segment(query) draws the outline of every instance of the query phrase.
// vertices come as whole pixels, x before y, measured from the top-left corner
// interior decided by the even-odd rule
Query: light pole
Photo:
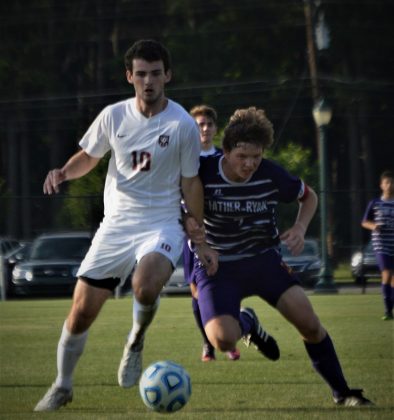
[[[319,197],[320,203],[320,213],[321,243],[322,264],[319,276],[319,280],[315,287],[315,292],[326,293],[337,293],[337,288],[335,284],[328,254],[327,241],[328,232],[327,221],[327,206],[328,186],[327,152],[326,129],[331,120],[332,114],[332,110],[323,98],[317,102],[313,108],[313,115],[319,134],[319,157],[320,163],[319,167],[320,189],[320,193]]]

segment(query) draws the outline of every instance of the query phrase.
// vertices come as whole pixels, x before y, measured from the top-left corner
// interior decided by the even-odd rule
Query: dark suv
[[[85,255],[91,243],[91,234],[88,232],[68,232],[66,233],[59,233],[43,234],[36,238],[33,242],[27,259],[15,266],[12,273],[13,290],[15,295],[20,296],[40,295],[53,296],[71,296],[77,280],[76,275],[81,262]]]

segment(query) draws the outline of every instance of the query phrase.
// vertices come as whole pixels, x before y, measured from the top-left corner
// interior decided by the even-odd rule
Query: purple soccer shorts
[[[296,275],[292,273],[290,268],[283,261],[277,250],[271,249],[259,255],[235,261],[220,262],[217,273],[213,276],[208,276],[203,266],[195,266],[194,272],[198,290],[198,299],[202,320],[204,325],[211,319],[221,315],[231,315],[235,318],[239,319],[240,305],[242,300],[247,297],[254,296],[259,296],[271,305],[275,307],[280,297],[288,288],[299,283]]]
[[[376,260],[379,267],[380,271],[387,270],[394,270],[394,256],[386,254],[384,254],[376,252]]]

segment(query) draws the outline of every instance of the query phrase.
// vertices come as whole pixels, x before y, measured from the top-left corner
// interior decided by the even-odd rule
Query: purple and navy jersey
[[[233,260],[253,256],[264,252],[268,249],[278,246],[280,240],[277,226],[276,209],[279,202],[289,203],[298,199],[304,195],[305,187],[301,179],[291,175],[283,168],[270,160],[263,159],[258,169],[248,181],[240,183],[229,181],[223,174],[221,162],[224,156],[217,155],[208,157],[201,157],[199,175],[204,186],[204,220],[207,242],[211,247],[219,252],[221,260]]]
[[[362,221],[370,220],[376,223],[381,227],[377,230],[373,230],[371,235],[373,248],[375,252],[394,256],[394,200],[383,200],[380,198],[375,198],[369,202]]]

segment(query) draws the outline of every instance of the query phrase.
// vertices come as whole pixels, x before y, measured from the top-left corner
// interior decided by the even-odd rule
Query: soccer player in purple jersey
[[[201,148],[200,156],[212,156],[216,154],[222,154],[222,151],[214,145],[213,141],[217,131],[217,113],[215,109],[206,105],[199,105],[194,107],[190,110],[190,114],[195,120],[199,128]],[[190,288],[192,296],[192,306],[194,318],[203,338],[203,348],[201,358],[202,362],[215,361],[215,349],[209,341],[207,337],[201,320],[201,316],[198,303],[198,294],[193,273],[193,254],[186,241],[183,253],[183,258],[185,277],[186,281],[190,284]],[[238,360],[240,357],[240,351],[236,348],[225,353],[230,360]]]
[[[370,230],[372,238],[372,244],[376,257],[379,268],[381,272],[382,292],[385,309],[385,313],[382,320],[393,320],[394,281],[394,173],[391,171],[384,171],[380,177],[380,188],[382,192],[381,196],[370,201],[367,207],[361,224],[363,228]]]
[[[299,331],[314,368],[330,386],[336,404],[353,406],[373,404],[362,395],[362,390],[349,388],[344,376],[333,344],[327,332],[320,322],[298,280],[282,260],[279,249],[280,240],[284,241],[294,255],[300,254],[304,245],[304,235],[317,207],[316,193],[300,179],[291,175],[278,164],[263,158],[263,153],[273,142],[273,128],[264,111],[253,107],[247,109],[239,109],[234,113],[225,129],[222,144],[224,156],[202,158],[199,173],[204,186],[205,204],[204,215],[207,243],[219,252],[219,269],[214,275],[209,275],[196,256],[194,266],[201,316],[209,340],[219,351],[227,351],[233,348],[241,337],[245,337],[260,350],[265,337],[255,312],[250,308],[239,309],[242,299],[256,294],[274,307]],[[276,209],[279,202],[289,203],[298,200],[299,210],[293,225],[280,235],[277,228]]]

